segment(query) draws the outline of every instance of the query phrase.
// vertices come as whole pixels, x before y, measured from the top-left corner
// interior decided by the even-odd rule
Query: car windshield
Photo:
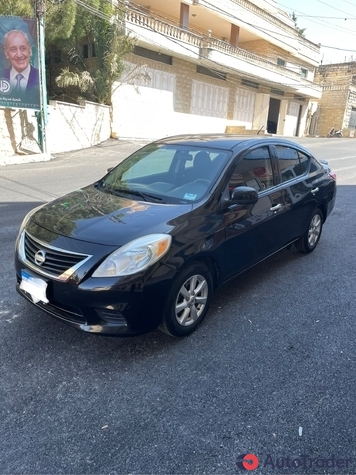
[[[139,150],[122,162],[104,177],[98,184],[104,191],[122,196],[131,195],[145,201],[150,201],[164,203],[186,203],[198,201],[209,192],[230,156],[230,152],[213,149],[203,148],[198,146],[190,147],[186,145],[173,145],[151,144]]]

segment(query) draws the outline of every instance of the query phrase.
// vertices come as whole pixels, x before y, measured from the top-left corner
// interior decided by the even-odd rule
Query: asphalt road
[[[250,453],[258,457],[259,465],[252,473],[271,474],[327,473],[356,474],[355,381],[356,345],[355,259],[356,187],[356,141],[352,139],[326,139],[310,138],[296,140],[307,145],[318,157],[328,159],[338,177],[339,186],[336,207],[324,227],[322,238],[315,252],[308,256],[285,250],[230,282],[217,292],[206,320],[196,333],[186,339],[174,339],[158,332],[132,338],[100,337],[81,333],[42,313],[20,298],[14,290],[13,249],[20,222],[28,210],[37,205],[93,181],[118,161],[141,144],[111,140],[90,150],[58,155],[49,162],[0,167],[0,369],[0,474],[243,474],[241,456]]]

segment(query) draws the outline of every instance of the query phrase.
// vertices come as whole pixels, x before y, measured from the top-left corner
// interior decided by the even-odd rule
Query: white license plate
[[[50,303],[46,296],[47,284],[45,281],[39,278],[35,277],[23,270],[21,270],[21,277],[22,279],[19,287],[23,290],[30,294],[32,299],[34,303],[41,301],[45,303]]]

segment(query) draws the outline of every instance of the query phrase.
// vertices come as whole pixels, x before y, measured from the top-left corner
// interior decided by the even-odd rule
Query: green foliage
[[[300,36],[305,37],[305,34],[306,28],[299,28],[297,25],[297,15],[296,17],[295,12],[293,12],[292,15],[292,20],[294,21],[295,25],[295,27],[297,31]]]
[[[108,3],[104,2],[105,9],[100,8],[100,11],[105,13],[111,21],[105,20],[87,12],[81,12],[80,21],[78,18],[80,9],[78,7],[77,21],[70,39],[72,43],[72,47],[68,50],[68,57],[70,62],[70,66],[62,69],[61,73],[56,78],[57,85],[63,88],[70,86],[77,86],[86,99],[104,104],[111,104],[111,96],[113,84],[120,79],[121,75],[125,68],[123,58],[132,51],[134,43],[130,37],[121,34],[121,17],[116,15],[118,12],[109,4],[110,10],[108,8]],[[75,46],[79,39],[84,37],[86,38],[86,42],[93,45],[95,53],[95,67],[92,62],[87,61],[76,51]]]
[[[46,44],[47,46],[60,40],[69,38],[72,33],[76,18],[76,4],[74,0],[65,0],[53,3],[49,1],[45,2],[46,15],[45,13]],[[1,15],[27,17],[31,18],[35,16],[34,3],[32,0],[0,0],[0,9]]]
[[[47,1],[46,5],[45,28],[46,46],[49,47],[59,41],[68,39],[72,34],[76,21],[77,6],[74,0],[66,0],[62,2],[54,3]]]
[[[15,16],[28,17],[34,17],[34,8],[32,0],[0,0],[0,11],[1,15]]]

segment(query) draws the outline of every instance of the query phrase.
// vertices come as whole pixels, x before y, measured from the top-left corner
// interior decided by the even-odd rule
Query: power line
[[[335,6],[328,4],[330,3],[325,2],[322,0],[317,0],[318,2],[323,4],[333,9],[341,12],[344,13],[348,14],[348,13],[340,9],[335,7]],[[355,17],[354,15],[351,16]]]
[[[325,19],[325,18],[329,19],[342,20],[346,21],[347,20],[356,20],[356,17],[351,17],[347,18],[343,17],[336,17],[326,16],[310,15],[306,15],[302,14],[304,15],[298,15],[298,18],[314,18]]]
[[[330,23],[322,20],[321,22],[314,20],[309,19],[310,22],[317,25],[324,27],[329,28],[333,30],[341,32],[345,32],[353,36],[356,36],[355,34],[355,30],[353,28],[353,30]],[[295,9],[290,7],[286,5],[280,4],[282,7],[294,12],[298,14],[298,18],[300,16],[307,15],[306,13]]]

